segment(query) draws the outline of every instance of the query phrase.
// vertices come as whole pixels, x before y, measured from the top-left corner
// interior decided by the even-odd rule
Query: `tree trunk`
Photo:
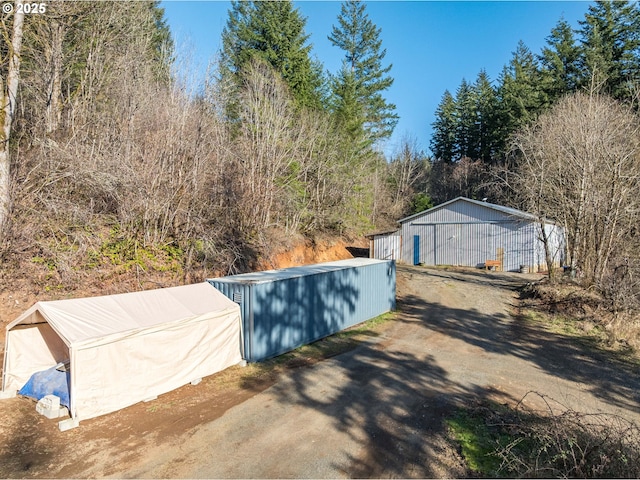
[[[5,233],[10,207],[10,196],[11,186],[9,144],[12,123],[16,109],[17,93],[19,81],[20,57],[20,52],[22,41],[24,14],[22,7],[22,0],[16,0],[15,5],[15,11],[13,25],[12,39],[8,54],[9,58],[6,91],[2,89],[2,111],[1,116],[3,128],[0,138],[0,235]]]
[[[62,108],[62,79],[63,57],[63,41],[65,34],[62,23],[52,18],[51,23],[51,36],[50,43],[45,50],[46,55],[50,70],[49,74],[50,76],[47,91],[46,129],[47,133],[51,133],[57,130],[60,123]]]

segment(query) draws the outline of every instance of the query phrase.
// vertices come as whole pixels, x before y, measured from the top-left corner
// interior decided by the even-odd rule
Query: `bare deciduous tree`
[[[13,18],[11,40],[7,42],[8,48],[6,87],[2,82],[0,77],[0,121],[2,128],[0,135],[0,239],[4,235],[10,209],[11,197],[10,143],[12,126],[14,119],[17,103],[18,88],[20,77],[21,48],[23,34],[24,14],[22,0],[16,0]],[[8,28],[3,20],[2,36],[8,41],[9,35]]]
[[[228,88],[216,78],[202,91],[191,90],[179,67],[163,76],[170,63],[158,61],[153,2],[77,2],[54,2],[46,21],[34,16],[28,18],[20,102],[14,129],[19,138],[15,167],[14,251],[22,251],[26,262],[43,259],[63,277],[109,261],[123,249],[148,252],[176,251],[185,270],[213,268],[234,272],[254,267],[258,252],[263,253],[276,239],[295,234],[360,232],[393,211],[393,196],[389,191],[387,166],[382,156],[350,141],[326,112],[305,110],[295,103],[283,81],[267,64],[256,62],[247,66],[240,92],[234,91],[235,118],[228,118]],[[403,193],[413,182],[414,164],[402,163],[398,176]]]
[[[610,263],[613,258],[623,256],[640,216],[640,199],[638,195],[640,184],[640,135],[638,118],[631,108],[600,94],[577,93],[566,97],[547,113],[541,115],[537,122],[524,130],[514,140],[521,159],[518,169],[518,189],[528,210],[542,218],[556,219],[565,226],[567,233],[567,250],[569,263],[583,272],[585,281],[601,286],[612,267]]]

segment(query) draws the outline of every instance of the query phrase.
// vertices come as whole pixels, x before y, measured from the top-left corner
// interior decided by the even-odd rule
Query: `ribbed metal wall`
[[[399,233],[392,234],[376,235],[373,240],[373,258],[384,260],[399,260],[401,253],[401,238]]]
[[[565,260],[564,256],[565,252],[565,237],[563,228],[552,224],[545,225],[545,229],[548,241],[550,253],[553,259],[553,262],[556,267],[563,265]],[[543,265],[546,261],[544,247],[542,242],[538,242],[538,250],[536,254],[539,260],[538,264]]]
[[[242,336],[243,350],[242,354],[244,359],[249,359],[253,356],[252,352],[253,338],[252,340],[253,328],[253,298],[254,290],[251,283],[235,282],[228,282],[221,279],[209,279],[208,282],[226,296],[230,299],[239,304],[241,311],[242,325],[241,334]]]
[[[402,244],[402,261],[411,265],[414,261],[414,236],[419,235],[419,262],[428,265],[451,265],[481,267],[488,259],[498,259],[499,248],[504,252],[503,267],[505,271],[518,271],[521,265],[526,265],[533,271],[545,264],[543,249],[540,256],[541,247],[535,222],[471,202],[460,200],[441,208],[428,211],[421,215],[412,217],[401,224]],[[561,241],[561,229],[554,227],[554,238],[557,243]]]
[[[377,316],[395,308],[396,281],[395,262],[361,258],[356,259],[218,278],[207,280],[217,289],[240,305],[243,324],[245,359],[254,362],[281,354]]]

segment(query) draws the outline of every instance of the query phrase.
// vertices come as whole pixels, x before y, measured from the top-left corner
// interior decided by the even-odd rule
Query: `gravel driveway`
[[[536,276],[478,271],[449,271],[412,267],[398,267],[399,317],[378,340],[309,368],[299,369],[267,390],[228,411],[222,418],[196,429],[190,437],[179,439],[168,452],[164,446],[132,469],[116,474],[136,477],[315,478],[362,477],[458,477],[467,474],[458,455],[446,439],[443,417],[456,407],[486,396],[505,402],[516,402],[532,389],[580,410],[614,411],[638,420],[639,408],[637,372],[628,372],[575,345],[570,339],[546,333],[515,320],[515,288]]]
[[[173,404],[171,393],[145,408],[137,406],[81,424],[81,428],[60,434],[55,426],[43,423],[38,426],[49,446],[46,456],[26,455],[16,466],[25,472],[0,470],[6,476],[154,478],[221,478],[468,477],[456,448],[449,441],[443,419],[458,407],[486,398],[513,404],[533,389],[578,410],[615,412],[633,420],[640,421],[639,372],[611,361],[603,354],[587,350],[568,337],[543,331],[537,326],[518,320],[516,287],[540,277],[532,275],[398,266],[398,319],[388,323],[381,334],[356,349],[308,367],[290,371],[265,390],[253,395],[250,391],[240,392],[232,407],[224,407],[217,419],[207,418],[206,403],[190,410],[186,407],[177,415],[144,427],[145,420],[151,417],[150,409]],[[7,449],[29,449],[16,439]]]

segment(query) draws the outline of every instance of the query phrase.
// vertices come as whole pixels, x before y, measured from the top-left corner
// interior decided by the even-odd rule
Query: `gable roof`
[[[370,238],[372,239],[377,236],[398,233],[399,235],[399,230],[397,226],[396,228],[379,230],[366,234],[362,235],[366,238]]]
[[[422,215],[442,209],[454,203],[462,201],[498,211],[507,215],[525,219],[528,220],[537,220],[537,217],[529,213],[513,208],[490,203],[482,201],[475,200],[460,196],[452,200],[443,203],[439,205],[399,220],[398,223],[404,223]]]
[[[223,313],[238,310],[238,306],[207,282],[197,284],[136,292],[105,296],[38,302],[6,327],[8,331],[20,324],[35,324],[47,321],[67,346],[79,346],[104,341],[110,338],[133,334],[165,325],[191,321],[205,315],[215,312]]]

